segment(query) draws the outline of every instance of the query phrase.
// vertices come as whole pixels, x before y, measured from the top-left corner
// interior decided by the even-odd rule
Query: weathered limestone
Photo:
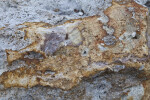
[[[108,18],[108,21],[103,22],[101,16],[93,16],[74,20],[70,20],[61,25],[53,26],[46,23],[38,22],[26,22],[20,25],[26,26],[17,30],[25,32],[24,40],[29,39],[31,42],[31,44],[22,49],[18,50],[12,50],[8,49],[6,50],[7,56],[7,60],[9,65],[18,60],[22,60],[26,62],[29,66],[23,66],[19,68],[12,71],[4,72],[0,77],[0,83],[4,85],[6,88],[11,87],[32,87],[38,85],[54,87],[59,88],[66,90],[70,89],[77,85],[84,77],[88,77],[100,71],[104,71],[106,69],[112,69],[116,66],[135,67],[133,68],[140,69],[142,66],[142,70],[149,70],[150,64],[149,66],[148,49],[146,36],[147,26],[147,22],[146,18],[148,14],[148,9],[140,5],[133,1],[124,4],[120,4],[117,2],[112,2],[112,6],[105,10],[104,13]],[[34,58],[30,58],[30,54],[32,55],[33,52],[39,54],[39,56]]]

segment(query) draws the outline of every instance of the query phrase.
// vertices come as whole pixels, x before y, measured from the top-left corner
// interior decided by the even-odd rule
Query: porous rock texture
[[[143,4],[148,5],[148,0],[93,0],[47,0],[43,1],[33,0],[2,0],[0,3],[0,9],[2,13],[0,16],[1,23],[0,24],[0,61],[1,59],[0,68],[0,99],[4,100],[8,99],[27,100],[70,100],[113,100],[120,99],[125,100],[129,99],[134,100],[149,100],[149,73],[150,69],[149,52],[149,13],[148,8]]]

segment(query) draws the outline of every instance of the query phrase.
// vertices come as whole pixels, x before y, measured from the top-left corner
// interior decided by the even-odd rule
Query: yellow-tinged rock
[[[141,68],[141,66],[144,66],[144,70],[150,69],[149,68],[148,50],[146,37],[147,25],[146,16],[147,18],[148,9],[134,2],[130,2],[125,4],[120,4],[116,2],[113,2],[111,7],[105,10],[104,14],[108,17],[109,21],[104,24],[103,21],[100,20],[102,16],[94,16],[88,17],[81,19],[71,20],[61,25],[55,26],[50,25],[46,23],[27,22],[22,24],[23,25],[28,26],[26,27],[18,29],[26,33],[24,39],[29,39],[33,42],[26,47],[17,51],[10,50],[6,50],[8,63],[11,64],[12,62],[21,59],[33,67],[24,66],[15,70],[11,71],[5,72],[0,76],[0,81],[6,88],[15,86],[20,87],[32,87],[36,85],[49,86],[64,89],[70,89],[76,85],[81,81],[83,77],[88,77],[96,72],[104,70],[108,68],[112,69],[113,66],[118,65],[123,65],[129,67]],[[43,59],[36,58],[34,59],[26,58],[30,52],[34,52],[42,54]],[[105,26],[112,28],[112,30],[107,29]]]

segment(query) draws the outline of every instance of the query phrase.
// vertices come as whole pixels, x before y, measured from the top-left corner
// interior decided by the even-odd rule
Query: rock
[[[150,69],[149,54],[149,35],[149,31],[148,8],[139,4],[143,4],[147,1],[142,2],[130,0],[113,0],[110,5],[111,0],[92,1],[68,0],[54,2],[53,0],[49,1],[47,0],[42,2],[38,1],[34,2],[32,1],[12,1],[10,2],[4,2],[10,7],[9,10],[5,9],[0,9],[2,12],[6,11],[8,16],[12,16],[11,20],[5,21],[11,17],[0,16],[0,20],[4,19],[0,25],[5,27],[0,27],[0,82],[0,99],[20,99],[24,100],[29,99],[42,99],[47,100],[51,99],[64,100],[83,100],[87,99],[94,100],[130,99],[137,100],[149,98],[149,73]],[[18,18],[23,15],[22,12],[15,12],[19,8],[21,9],[27,6],[26,12],[33,19],[27,19],[30,18],[26,16]],[[12,9],[16,14],[17,18],[12,14],[8,15]],[[28,3],[32,4],[31,8],[35,8],[28,12],[29,7]],[[4,3],[2,3],[0,8],[5,8]],[[14,23],[13,19],[16,19],[16,23]],[[40,20],[36,18],[37,16],[41,19]],[[32,12],[32,17],[29,13]],[[46,5],[48,1],[50,4]],[[5,94],[2,92],[5,91]]]
[[[31,66],[29,69],[28,66],[23,66],[19,68],[12,71],[4,72],[0,77],[1,83],[6,87],[32,87],[38,85],[48,86],[53,87],[60,88],[66,90],[70,89],[78,84],[84,77],[88,77],[96,73],[96,72],[106,70],[107,68],[111,68],[116,65],[122,65],[128,67],[134,67],[138,69],[142,66],[145,66],[143,70],[147,70],[149,68],[148,49],[146,37],[147,25],[146,19],[148,11],[148,9],[134,2],[129,3],[120,5],[120,4],[116,2],[112,2],[112,6],[105,10],[104,13],[109,19],[108,26],[113,28],[114,30],[113,36],[107,34],[103,28],[104,23],[97,19],[101,16],[93,16],[74,20],[70,20],[61,25],[54,26],[46,23],[36,22],[26,22],[19,25],[23,26],[27,26],[18,29],[15,31],[20,31],[25,33],[24,40],[29,39],[31,42],[31,44],[19,50],[15,50],[7,49],[6,52],[7,56],[7,60],[10,65],[17,60],[24,60],[27,64]],[[42,59],[36,58],[32,59],[28,58],[24,58],[31,52],[39,53],[43,57]],[[108,49],[104,50],[99,49],[99,44],[103,44],[103,47]],[[139,38],[133,38],[133,33],[138,34]],[[44,73],[49,70],[54,73],[44,74]],[[129,8],[133,8],[133,11],[130,11]],[[88,53],[85,49],[85,46],[88,50]],[[82,53],[86,54],[84,57]]]

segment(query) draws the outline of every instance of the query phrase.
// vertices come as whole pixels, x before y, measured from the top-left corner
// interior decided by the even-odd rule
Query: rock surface
[[[91,1],[91,11],[84,10],[88,4],[84,1],[70,1],[66,0],[62,2],[58,0],[56,5],[47,5],[38,1],[34,2],[33,0],[29,1],[14,1],[10,0],[9,2],[1,1],[2,9],[6,3],[10,6],[9,10],[0,9],[7,12],[6,16],[10,15],[12,10],[17,14],[15,10],[21,8],[21,10],[35,6],[35,8],[30,11],[30,10],[25,13],[35,17],[33,11],[40,19],[44,14],[48,14],[41,20],[36,21],[38,17],[31,21],[28,16],[24,17],[26,20],[21,21],[22,17],[17,19],[13,16],[12,20],[16,20],[15,22],[10,20],[6,21],[7,18],[10,19],[10,17],[0,17],[2,20],[0,31],[1,51],[1,67],[0,72],[2,73],[0,77],[1,89],[0,99],[11,99],[26,100],[40,99],[49,100],[47,99],[74,100],[90,99],[93,100],[106,100],[118,99],[127,100],[125,99],[144,100],[149,99],[148,90],[149,92],[149,71],[150,67],[149,56],[149,46],[148,32],[149,34],[148,8],[140,4],[141,2],[130,0],[119,0]],[[65,3],[76,4],[76,6],[66,6]],[[36,6],[41,4],[42,9],[39,10]],[[48,16],[53,16],[51,20],[45,19]],[[97,1],[97,5],[93,6],[92,3],[96,3]],[[19,12],[19,16],[24,14]],[[46,2],[55,2],[46,0]],[[55,17],[60,19],[56,21]],[[28,7],[31,2],[32,6]],[[13,96],[16,92],[17,96]],[[11,93],[12,91],[12,95],[8,95]],[[39,96],[35,95],[39,93]],[[28,88],[27,90],[23,88]]]

